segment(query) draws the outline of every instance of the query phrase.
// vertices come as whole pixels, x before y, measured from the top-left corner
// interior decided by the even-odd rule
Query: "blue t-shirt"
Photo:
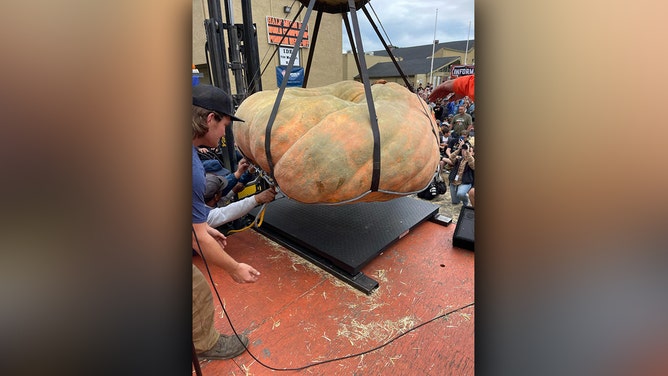
[[[193,145],[192,152],[192,223],[202,223],[206,222],[208,215],[210,209],[206,205],[204,198],[204,194],[206,187],[206,179],[204,167],[197,153],[197,149]]]
[[[447,103],[446,108],[447,115],[454,115],[456,111],[456,105],[454,101]]]

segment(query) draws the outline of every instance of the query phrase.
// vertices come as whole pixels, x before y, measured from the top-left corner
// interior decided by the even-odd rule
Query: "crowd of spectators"
[[[446,84],[444,83],[434,88],[430,83],[423,87],[420,83],[415,90],[416,94],[428,103],[433,112],[440,130],[439,136],[441,157],[440,170],[448,175],[452,204],[456,205],[460,203],[473,206],[473,190],[475,165],[474,154],[475,108],[472,88],[470,96],[454,91],[449,86],[447,95],[440,97],[441,92]]]

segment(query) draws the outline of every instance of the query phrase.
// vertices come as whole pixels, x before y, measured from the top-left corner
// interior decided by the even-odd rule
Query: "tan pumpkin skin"
[[[293,199],[305,203],[336,203],[386,201],[424,189],[432,178],[440,157],[437,139],[438,130],[433,115],[427,104],[401,85],[394,83],[371,85],[381,138],[381,167],[379,190],[393,193],[371,192],[373,138],[363,85],[355,81],[344,81],[319,88],[286,88],[272,129],[271,146],[275,181],[284,194]],[[244,100],[234,115],[246,121],[233,123],[235,142],[244,155],[263,170],[269,172],[265,149],[266,128],[278,90],[258,92]]]

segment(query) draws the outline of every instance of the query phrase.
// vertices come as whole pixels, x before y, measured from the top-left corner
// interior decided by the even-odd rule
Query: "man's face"
[[[205,136],[206,141],[206,145],[210,147],[216,147],[220,139],[225,136],[226,128],[231,122],[230,116],[217,114],[212,112],[208,115],[207,119],[209,130]]]
[[[463,114],[465,111],[465,107],[464,105],[460,105],[458,109],[458,113]]]

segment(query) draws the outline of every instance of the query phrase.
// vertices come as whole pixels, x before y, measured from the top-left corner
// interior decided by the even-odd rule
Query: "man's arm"
[[[474,153],[471,151],[474,149],[463,150],[463,159],[467,164],[467,166],[473,170],[475,170],[475,164]]]
[[[448,158],[450,158],[450,157],[452,153],[452,147],[450,146],[449,145],[446,149],[445,153]]]
[[[256,205],[267,203],[274,200],[276,193],[275,189],[272,187],[257,194],[229,204],[229,205],[223,207],[211,209],[206,222],[212,227],[217,227],[225,223],[227,223],[242,217],[250,212]]]
[[[457,138],[456,140],[452,140],[448,141],[446,149],[446,155],[449,159],[451,155],[454,147],[459,141]]]
[[[209,262],[223,269],[238,283],[248,283],[257,281],[260,273],[248,264],[240,263],[235,260],[224,251],[225,241],[225,237],[216,230],[212,228],[205,222],[203,223],[193,223],[192,247]],[[216,238],[211,235],[216,233]]]
[[[467,126],[466,130],[469,131],[472,129],[473,129],[473,124],[471,116],[467,114],[466,121]]]
[[[241,158],[243,159],[239,160],[237,169],[234,173],[234,176],[238,181],[244,173],[249,169],[250,165],[250,164],[245,158]]]
[[[208,224],[213,227],[217,227],[240,218],[245,215],[257,205],[257,203],[254,197],[247,197],[239,201],[233,202],[228,205],[211,209],[208,216],[207,221]]]
[[[455,99],[459,99],[465,96],[467,96],[474,101],[475,88],[475,76],[473,75],[457,77],[456,79],[446,81],[437,86],[431,93],[429,97],[429,100],[434,102],[450,93],[455,93]]]

